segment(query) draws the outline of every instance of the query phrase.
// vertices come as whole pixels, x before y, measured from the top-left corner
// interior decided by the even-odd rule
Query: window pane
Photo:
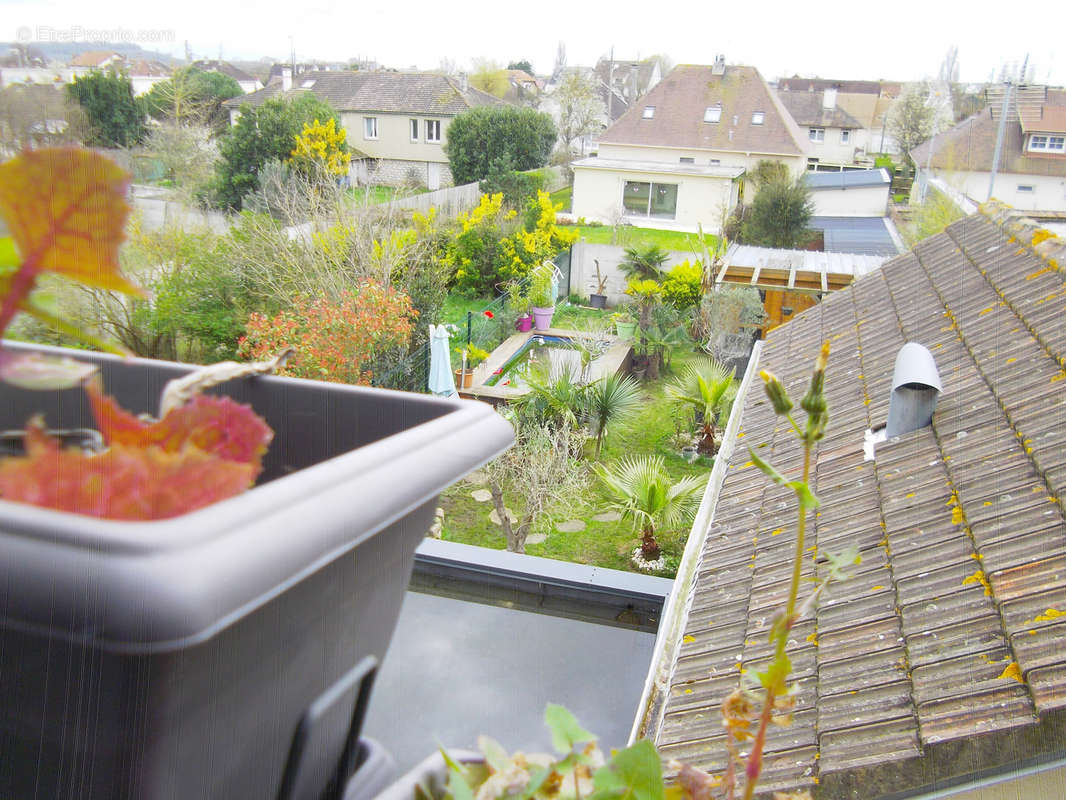
[[[655,110],[655,106],[646,106],[643,110],[643,115],[642,115],[644,119],[649,119],[654,117]]]
[[[676,216],[677,194],[677,185],[671,184],[652,184],[651,205],[651,217],[672,219]]]
[[[763,124],[764,120],[764,112],[757,111],[752,114],[752,124],[759,125]]]
[[[720,121],[722,108],[719,106],[712,106],[705,109],[704,121],[715,123]]]
[[[410,138],[413,140],[417,140],[419,135],[418,130],[418,119],[410,119]]]
[[[651,184],[643,182],[635,182],[627,181],[625,185],[623,197],[623,205],[626,212],[634,214],[647,215],[648,211],[648,203],[651,190]]]

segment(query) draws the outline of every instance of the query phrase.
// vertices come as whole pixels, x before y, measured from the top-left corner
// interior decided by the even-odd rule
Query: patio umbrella
[[[436,395],[443,396],[452,396],[457,394],[450,360],[449,349],[450,333],[446,325],[431,325],[429,326],[430,336],[430,368],[428,384],[429,390]]]

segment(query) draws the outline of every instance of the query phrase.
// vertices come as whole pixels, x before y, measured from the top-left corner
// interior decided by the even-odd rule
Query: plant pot
[[[378,794],[375,799],[359,795],[358,800],[416,800],[420,798],[431,800],[438,800],[445,797],[449,773],[449,768],[439,750],[430,755]],[[470,766],[484,764],[484,756],[477,751],[448,748],[449,757],[459,764]]]
[[[515,325],[516,329],[520,332],[527,332],[531,330],[535,321],[532,316],[528,314],[524,314],[516,320]]]
[[[554,312],[554,307],[539,307],[535,306],[531,308],[533,316],[535,330],[544,331],[549,330],[551,326],[551,322]]]
[[[0,796],[66,798],[319,798],[328,782],[343,786],[358,763],[357,742],[374,675],[392,636],[413,564],[414,549],[430,527],[440,490],[508,446],[514,434],[486,404],[313,381],[263,377],[229,382],[219,391],[253,407],[276,432],[257,485],[243,494],[179,517],[156,522],[116,522],[0,500]],[[12,349],[61,353],[100,364],[105,389],[132,412],[153,411],[165,381],[189,373],[186,365],[11,344]],[[43,413],[48,427],[89,427],[92,419],[83,391],[30,392],[4,387],[0,429],[22,428],[33,413]]]
[[[624,341],[633,341],[637,327],[637,322],[621,322],[615,321],[615,327],[617,336]]]
[[[457,388],[468,389],[472,387],[473,375],[473,369],[468,367],[465,372],[461,369],[455,371],[455,381]]]
[[[606,304],[607,296],[600,294],[591,294],[589,299],[591,308],[603,309],[606,308]]]

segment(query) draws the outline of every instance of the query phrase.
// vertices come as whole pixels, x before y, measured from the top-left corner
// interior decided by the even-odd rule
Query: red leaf
[[[254,468],[253,478],[259,474],[262,459],[273,436],[271,429],[250,407],[236,402],[227,397],[198,395],[186,404],[172,410],[160,421],[146,423],[121,408],[114,399],[103,393],[99,381],[91,380],[85,386],[99,430],[109,445],[139,448],[158,447],[169,453],[175,453],[191,447],[225,460],[249,464]]]
[[[86,455],[76,449],[62,450],[37,426],[31,425],[27,431],[27,456],[7,458],[0,462],[0,495],[3,499],[103,518],[125,520],[158,520],[186,513],[242,492],[253,482],[257,468],[251,464],[225,460],[189,447],[178,453],[166,452],[156,447],[144,449],[116,446],[101,454]]]

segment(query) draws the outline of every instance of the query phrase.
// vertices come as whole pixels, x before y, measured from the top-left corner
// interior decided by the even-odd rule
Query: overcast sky
[[[433,69],[446,59],[463,68],[479,57],[501,62],[528,58],[538,73],[550,73],[560,41],[564,44],[568,65],[590,65],[613,48],[617,59],[664,53],[676,63],[711,63],[718,52],[730,63],[755,65],[767,79],[794,74],[832,78],[913,80],[935,75],[950,45],[958,45],[962,81],[984,81],[1006,64],[1020,64],[1028,54],[1035,81],[1066,85],[1066,58],[1061,51],[1066,14],[1055,0],[1034,15],[1032,8],[1011,18],[1006,4],[981,1],[949,4],[940,0],[840,3],[758,1],[724,4],[707,2],[584,2],[488,0],[368,0],[287,2],[260,0],[254,6],[209,0],[150,2],[143,0],[104,0],[90,5],[81,0],[0,0],[0,40],[72,36],[84,40],[90,32],[110,33],[181,57],[186,39],[197,56],[254,59],[269,57],[288,60],[291,36],[298,59],[344,60],[367,56],[388,67]]]

